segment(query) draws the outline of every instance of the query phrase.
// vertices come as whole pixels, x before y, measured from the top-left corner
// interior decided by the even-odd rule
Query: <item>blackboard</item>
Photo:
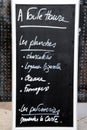
[[[15,12],[13,15],[13,38],[13,78],[13,99],[15,112],[14,113],[15,121],[14,126],[15,124],[15,129],[18,128],[22,129],[23,128],[26,130],[27,128],[44,127],[48,128],[52,127],[59,128],[63,127],[63,130],[66,128],[70,128],[73,130],[77,127],[75,126],[76,122],[75,115],[76,111],[75,106],[76,101],[77,79],[76,81],[77,75],[77,63],[75,63],[77,59],[78,47],[77,38],[76,27],[78,30],[78,22],[76,26],[76,18],[78,11],[76,4],[77,1],[73,1],[76,3],[54,3],[56,2],[48,3],[46,1],[42,4],[30,2],[28,3],[19,3],[13,4],[13,12]]]

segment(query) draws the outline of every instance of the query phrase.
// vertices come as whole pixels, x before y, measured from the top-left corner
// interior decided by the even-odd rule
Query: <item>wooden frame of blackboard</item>
[[[79,0],[49,0],[51,1],[43,0],[28,0],[30,1],[26,0],[22,1],[23,0],[12,0],[12,103],[13,101],[12,110],[13,110],[12,113],[13,113],[12,116],[12,130],[35,130],[33,129],[41,130],[39,129],[45,130],[43,129],[49,130],[47,129],[51,130],[53,129],[64,130],[76,130],[77,128],[77,89],[78,73],[78,33],[79,17]],[[74,76],[73,74],[74,78],[74,82],[73,80],[74,86],[74,90],[73,94],[74,92],[73,101],[74,101],[73,114],[74,115],[73,122],[74,123],[73,127],[16,127],[16,12],[15,8],[16,4],[33,4],[31,5],[36,4],[42,5],[49,4],[56,4],[60,5],[65,4],[63,5],[70,4],[75,5],[76,9],[75,7],[75,30],[74,41],[75,39],[74,46],[75,44],[74,49]]]

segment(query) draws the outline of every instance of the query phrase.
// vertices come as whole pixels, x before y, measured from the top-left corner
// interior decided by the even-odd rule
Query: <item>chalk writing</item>
[[[35,20],[33,21],[38,20],[43,21],[41,20],[50,21],[54,21],[66,23],[69,23],[69,21],[64,19],[66,18],[58,13],[60,12],[58,10],[56,15],[55,13],[54,15],[53,10],[49,10],[46,8],[40,8],[39,11],[37,7],[30,7],[26,12],[26,20]],[[22,23],[23,19],[23,13],[22,9],[19,9],[18,17],[17,21],[21,21]],[[36,12],[38,13],[35,13]]]
[[[31,121],[34,122],[38,122],[39,121],[38,118],[37,119],[35,115],[34,117],[30,117],[26,118],[25,117],[21,117],[20,122],[21,125],[22,123]]]
[[[51,60],[52,58],[52,56],[52,55],[54,55],[49,52],[45,52],[41,55],[42,54],[33,54],[33,52],[30,52],[30,54],[28,54],[23,58],[29,59],[42,60]]]
[[[24,88],[24,94],[26,92],[27,93],[31,92],[35,92],[36,95],[40,93],[38,92],[44,92],[42,91],[47,92],[49,90],[49,86],[43,87],[36,87],[32,88],[30,84],[26,84],[26,86]]]
[[[31,77],[28,73],[27,77],[26,75],[24,80],[27,81],[33,82],[36,81],[41,82],[45,82],[47,81],[42,78],[44,77]]]
[[[50,47],[55,48],[56,47],[56,43],[52,43],[49,38],[48,40],[47,38],[47,41],[40,41],[36,40],[38,39],[38,36],[35,36],[35,39],[30,41],[29,45],[28,44],[28,40],[24,40],[23,38],[23,34],[20,38],[19,45],[23,45],[27,46],[27,45],[30,46],[26,49],[31,49],[31,47],[38,46],[46,47]]]
[[[61,63],[57,63],[56,65],[49,65],[48,63],[44,63],[44,65],[43,66],[39,65],[30,65],[29,62],[27,62],[24,68],[26,70],[28,70],[28,72],[31,72],[31,70],[38,70],[43,69],[43,71],[47,73],[51,70],[61,70]]]
[[[32,106],[30,109],[23,104],[21,108],[20,110],[19,108],[19,112],[24,113],[25,112],[28,114],[22,114],[22,117],[20,119],[20,124],[25,123],[23,122],[28,122],[32,121],[36,122],[40,121],[40,122],[44,121],[45,122],[51,122],[58,123],[58,120],[60,116],[59,117],[60,113],[60,108],[58,111],[54,106],[52,107],[45,107],[45,105],[46,104],[42,103],[40,104],[36,107]],[[39,117],[37,117],[37,115],[42,115]],[[25,117],[26,116],[28,117]]]

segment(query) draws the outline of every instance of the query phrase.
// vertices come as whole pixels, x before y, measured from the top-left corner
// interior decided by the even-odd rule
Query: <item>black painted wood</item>
[[[73,83],[73,76],[74,54],[74,36],[75,14],[75,6],[73,5],[16,5],[16,57],[17,61],[16,66],[16,81],[17,79],[16,88],[16,126],[18,127],[41,126],[63,126],[68,127],[73,126],[73,90],[74,92]],[[50,14],[54,14],[58,16],[60,15],[65,18],[64,19],[63,21],[47,20],[45,20],[48,10]],[[33,14],[32,18],[37,16],[36,20],[27,20],[26,18],[28,9],[32,8],[30,7],[35,7],[29,12]],[[65,29],[51,28],[46,28],[47,26],[58,27],[66,27]],[[41,27],[25,27],[22,25],[27,25],[32,26],[36,25]],[[36,59],[37,55],[39,56],[43,56],[43,60],[41,59]],[[27,79],[26,76],[32,77],[34,81],[33,82],[31,78]],[[42,9],[42,10],[39,15],[43,15],[38,17],[37,14]],[[50,57],[50,59],[46,59],[46,55]],[[25,110],[20,108],[24,107],[23,108],[25,107],[26,111],[23,111]],[[28,118],[32,118],[33,121],[29,121],[30,119]],[[38,77],[41,77],[38,79],[34,79]],[[28,120],[27,123],[24,119]],[[18,17],[19,15],[19,11],[20,13],[20,17]],[[23,15],[23,20],[21,16],[21,15]],[[32,55],[35,57],[30,57]],[[30,114],[31,115],[26,115],[26,114]],[[45,26],[45,28],[43,27],[41,26]],[[49,41],[51,45],[49,45]],[[44,57],[43,55],[45,55],[45,59]],[[50,121],[48,119],[49,117]],[[31,68],[34,67],[36,68]],[[32,112],[31,111],[33,108]],[[44,109],[46,110],[41,110]]]

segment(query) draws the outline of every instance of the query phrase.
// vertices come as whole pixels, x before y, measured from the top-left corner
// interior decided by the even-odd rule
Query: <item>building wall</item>
[[[11,4],[9,0],[0,0],[0,62],[1,60],[0,65],[0,101],[10,101],[11,99],[11,88],[12,90],[11,81]]]
[[[11,1],[9,0],[0,0],[0,33],[0,62],[1,60],[0,67],[0,101],[11,101],[11,92],[12,88],[11,81],[12,83],[11,74]],[[78,87],[78,101],[81,102],[87,102],[87,30],[87,0],[81,0],[80,17],[80,24],[79,47],[79,70]]]

